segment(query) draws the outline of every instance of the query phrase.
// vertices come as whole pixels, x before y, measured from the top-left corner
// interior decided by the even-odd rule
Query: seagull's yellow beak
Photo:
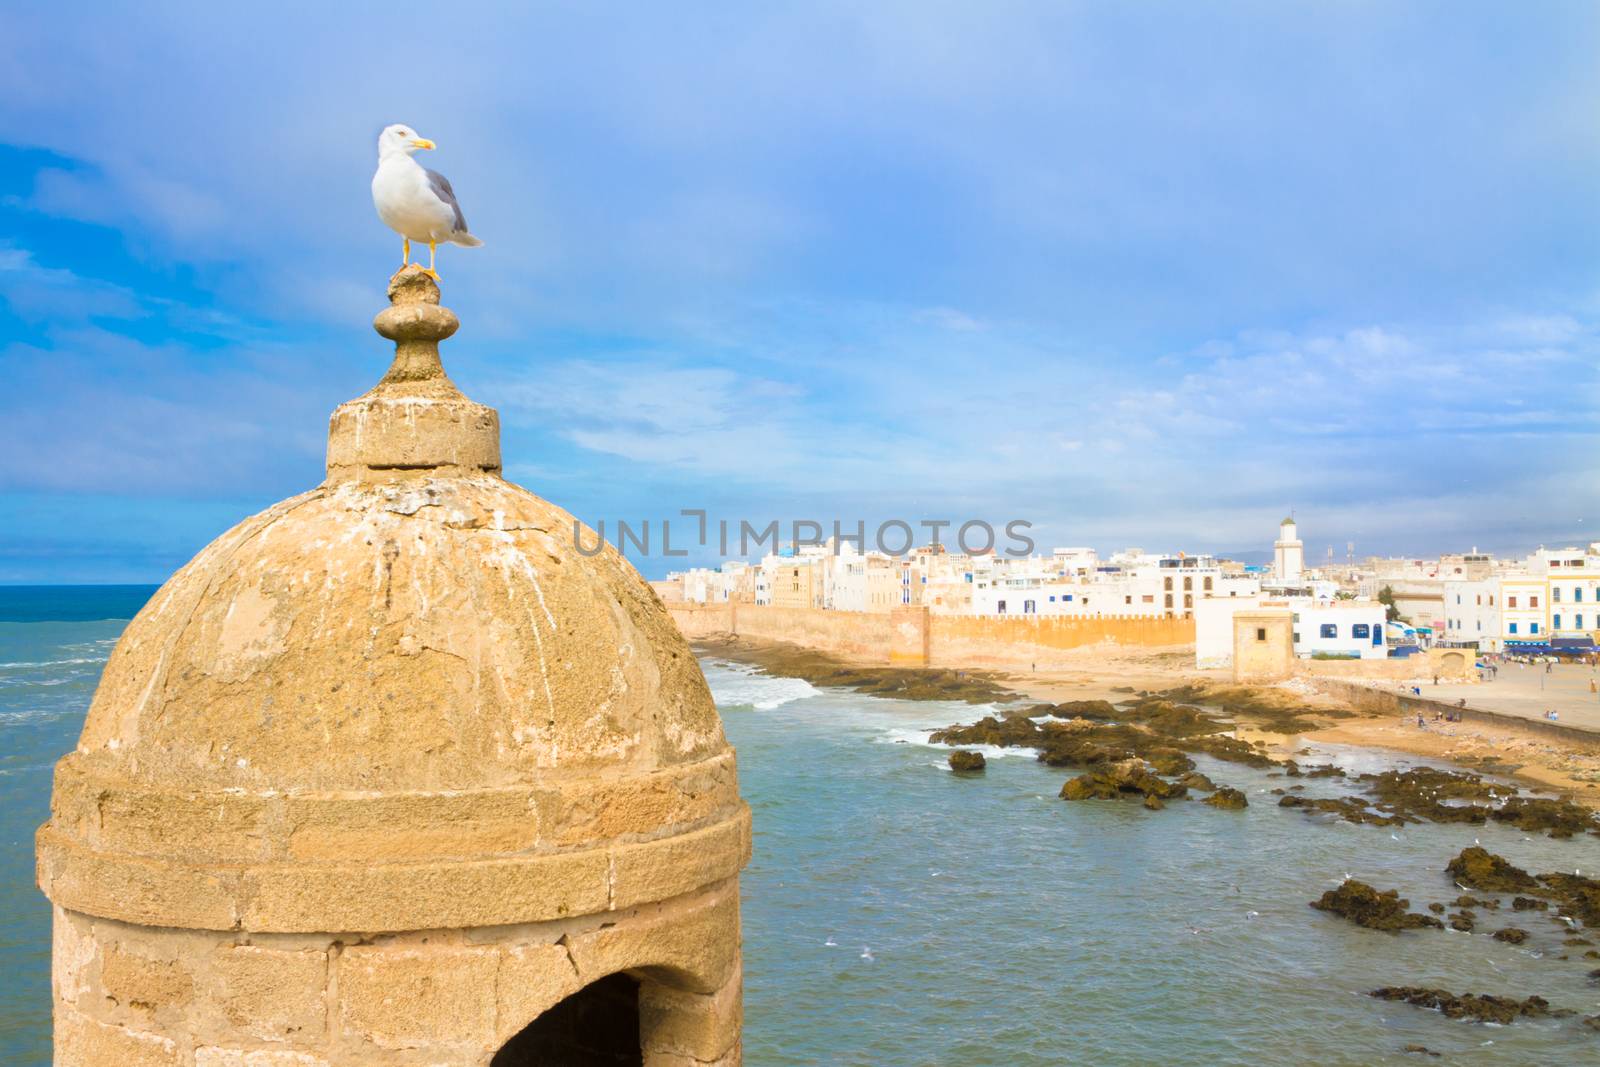
[[[426,149],[430,150],[436,148],[435,143],[427,139],[419,138],[412,140],[411,144],[414,148],[421,149]]]

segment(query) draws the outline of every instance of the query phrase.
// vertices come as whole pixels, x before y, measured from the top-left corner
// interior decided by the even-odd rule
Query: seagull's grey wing
[[[454,213],[454,229],[457,232],[465,233],[469,230],[463,214],[449,181],[441,174],[433,170],[424,168],[432,192],[442,201],[450,206]]]

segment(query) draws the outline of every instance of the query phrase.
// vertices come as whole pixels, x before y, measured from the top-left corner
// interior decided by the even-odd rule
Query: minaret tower
[[[377,387],[333,412],[325,483],[227,531],[170,579],[130,624],[110,658],[76,749],[57,764],[50,819],[38,832],[38,883],[54,906],[53,979],[56,1067],[514,1067],[526,1064],[738,1065],[742,1053],[738,874],[750,855],[749,810],[738,795],[734,757],[695,659],[651,588],[611,547],[591,557],[576,550],[573,516],[502,479],[497,413],[464,397],[441,368],[437,344],[458,328],[433,279],[414,266],[395,275],[375,328],[396,343],[395,362]]]
[[[1301,579],[1304,569],[1304,543],[1297,537],[1297,525],[1292,515],[1281,520],[1279,537],[1274,544],[1274,575],[1279,582],[1295,582]]]

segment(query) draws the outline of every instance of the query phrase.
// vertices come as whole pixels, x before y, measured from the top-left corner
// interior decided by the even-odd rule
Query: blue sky
[[[503,412],[507,475],[594,523],[702,508],[732,519],[1029,519],[1040,543],[1236,552],[1265,549],[1284,511],[1295,508],[1311,551],[1417,554],[1477,546],[1506,552],[1600,537],[1600,63],[1600,9],[1591,4],[906,3],[781,5],[303,5],[12,5],[0,53],[0,581],[159,580],[239,517],[320,481],[327,412],[381,375],[388,347],[369,329],[400,242],[375,219],[368,188],[379,127],[405,121],[440,144],[427,162],[450,176],[484,248],[441,252],[445,298],[465,323],[444,358],[464,390]]]

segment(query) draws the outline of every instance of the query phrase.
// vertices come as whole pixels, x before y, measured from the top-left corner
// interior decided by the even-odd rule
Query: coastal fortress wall
[[[920,649],[926,648],[926,664],[938,666],[1047,666],[1071,650],[1107,642],[1123,646],[1154,647],[1192,644],[1196,636],[1193,619],[1134,616],[1029,616],[995,617],[930,614],[921,608],[899,609],[892,613],[870,613],[744,604],[668,604],[669,612],[688,640],[731,635],[758,641],[785,642],[862,661],[914,665]]]
[[[1139,616],[986,616],[930,615],[929,656],[932,666],[1049,666],[1068,651],[1104,643],[1135,647],[1191,646],[1195,640],[1194,619]]]

